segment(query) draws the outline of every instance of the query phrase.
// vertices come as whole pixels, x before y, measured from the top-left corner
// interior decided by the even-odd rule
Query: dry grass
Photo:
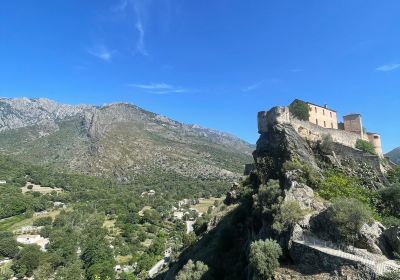
[[[153,240],[151,239],[147,239],[143,242],[141,242],[141,245],[147,248],[150,247],[153,242]]]
[[[59,193],[63,192],[63,189],[59,188],[57,188],[43,187],[39,185],[36,185],[30,182],[27,182],[25,186],[21,188],[22,193],[25,193],[30,191],[34,192],[38,192],[42,194],[48,194],[52,192],[53,191],[57,191],[55,192]],[[32,189],[29,189],[28,186],[32,186]]]
[[[120,265],[128,265],[130,260],[132,259],[132,255],[122,256],[121,257],[120,255],[115,257],[116,262]]]
[[[207,213],[208,208],[211,206],[213,206],[215,201],[223,202],[224,198],[213,198],[213,197],[209,199],[199,199],[199,203],[195,205],[191,206],[191,208],[193,208],[200,212],[201,213]]]

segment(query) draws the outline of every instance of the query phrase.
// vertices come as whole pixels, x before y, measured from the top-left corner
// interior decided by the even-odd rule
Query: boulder
[[[392,227],[388,229],[383,233],[385,239],[387,243],[393,251],[394,252],[398,254],[400,254],[400,227]]]
[[[383,235],[383,233],[386,229],[381,223],[374,221],[371,225],[365,224],[362,227],[360,231],[357,244],[359,248],[367,249],[371,253],[387,255],[389,254],[390,250],[386,241]]]

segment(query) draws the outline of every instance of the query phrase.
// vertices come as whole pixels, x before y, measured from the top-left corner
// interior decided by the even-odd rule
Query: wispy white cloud
[[[146,27],[149,20],[150,7],[152,0],[120,0],[117,4],[111,7],[112,12],[124,15],[124,20],[130,20],[134,19],[134,26],[133,24],[136,39],[135,44],[135,52],[143,56],[149,56],[149,53],[146,47],[145,41],[146,35]]]
[[[148,56],[149,54],[147,50],[146,49],[144,41],[145,37],[145,30],[141,21],[137,21],[135,27],[138,33],[138,39],[136,45],[136,49],[140,54],[144,56]]]
[[[375,69],[375,70],[385,72],[392,71],[397,69],[400,68],[400,64],[393,63],[391,64],[385,64],[380,66]]]
[[[89,54],[102,60],[106,62],[111,62],[114,54],[115,54],[115,51],[111,50],[109,50],[106,46],[102,45],[99,45],[92,48],[89,48],[87,51]]]
[[[265,79],[262,80],[247,86],[241,90],[244,92],[247,92],[252,91],[260,87],[265,81]]]
[[[154,94],[163,94],[178,93],[182,93],[187,92],[187,89],[180,87],[175,86],[165,83],[152,83],[148,84],[128,84],[129,87],[131,87],[142,90]]]

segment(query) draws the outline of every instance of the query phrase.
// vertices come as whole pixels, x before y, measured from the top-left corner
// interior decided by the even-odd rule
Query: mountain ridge
[[[400,165],[400,147],[394,149],[393,150],[386,154],[385,155],[385,156],[390,158],[390,160],[399,165]]]
[[[17,159],[41,165],[50,165],[73,172],[116,178],[120,182],[140,181],[145,174],[165,173],[203,180],[217,179],[231,180],[240,176],[244,164],[251,160],[252,145],[237,137],[227,133],[178,122],[167,117],[147,111],[135,105],[127,103],[114,103],[101,106],[87,105],[73,105],[61,104],[49,99],[35,99],[21,98],[17,99],[3,98],[0,101],[0,152],[13,156]]]

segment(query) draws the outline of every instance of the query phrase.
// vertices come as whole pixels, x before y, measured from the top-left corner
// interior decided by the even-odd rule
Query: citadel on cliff
[[[298,100],[292,102],[303,102],[307,104],[309,108],[309,121],[302,121],[293,117],[290,113],[289,107],[275,107],[273,111],[275,111],[274,115],[280,119],[283,123],[290,123],[303,138],[312,141],[322,140],[323,135],[330,135],[335,142],[354,148],[359,139],[370,142],[374,147],[377,155],[383,158],[383,153],[381,143],[381,138],[378,133],[366,132],[363,126],[362,118],[361,114],[351,114],[343,116],[343,122],[339,123],[338,120],[337,112],[331,109],[326,105],[322,106],[311,103]],[[268,117],[268,112],[263,111],[258,113],[258,126],[259,132],[265,132],[268,128],[267,124],[271,117]]]

